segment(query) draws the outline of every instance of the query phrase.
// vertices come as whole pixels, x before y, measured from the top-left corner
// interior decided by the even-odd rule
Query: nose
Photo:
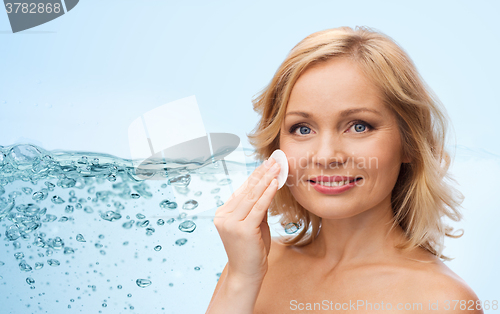
[[[348,162],[349,161],[349,157],[345,150],[345,146],[341,138],[333,136],[330,134],[325,134],[320,137],[316,145],[314,145],[315,150],[311,151],[311,158],[312,166],[321,169],[333,169]]]

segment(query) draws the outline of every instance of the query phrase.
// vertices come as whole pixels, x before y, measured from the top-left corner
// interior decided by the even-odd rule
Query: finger
[[[277,179],[273,179],[272,181],[264,192],[262,196],[255,204],[251,211],[245,219],[245,221],[248,221],[249,225],[257,227],[263,222],[267,222],[267,215],[269,207],[278,189],[278,184]]]
[[[279,164],[275,163],[267,172],[261,180],[250,190],[242,193],[244,194],[240,201],[235,208],[232,214],[233,218],[240,221],[244,220],[255,205],[269,186],[273,178],[277,176],[279,172]]]
[[[228,200],[228,201],[238,196],[248,188],[250,188],[255,185],[275,162],[274,158],[269,158],[269,159],[256,168],[252,174],[231,196]],[[269,163],[265,162],[269,161]]]
[[[274,159],[270,158],[268,163],[265,162],[258,167],[251,175],[231,196],[225,203],[224,205],[226,205],[217,212],[218,215],[225,215],[233,212],[244,197],[253,190],[253,189],[262,179],[272,165],[276,163]]]

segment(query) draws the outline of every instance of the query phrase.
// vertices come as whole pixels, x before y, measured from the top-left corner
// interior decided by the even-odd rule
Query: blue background
[[[463,238],[447,240],[445,254],[457,257],[447,265],[471,286],[481,300],[500,299],[500,276],[497,271],[499,258],[497,221],[500,216],[499,196],[500,150],[497,119],[500,109],[497,93],[500,82],[499,74],[500,28],[498,23],[499,1],[266,1],[241,2],[227,1],[145,1],[117,0],[95,1],[81,1],[72,11],[57,19],[32,29],[13,34],[6,13],[0,13],[0,145],[6,146],[18,143],[32,143],[49,150],[56,149],[100,152],[130,158],[127,131],[129,124],[141,114],[166,103],[192,95],[196,96],[207,132],[229,132],[239,136],[244,147],[251,148],[246,138],[259,119],[252,109],[251,98],[267,84],[291,48],[306,36],[316,31],[341,26],[367,25],[388,34],[407,51],[423,77],[447,108],[451,121],[449,146],[455,158],[451,170],[467,200],[463,203],[465,220],[451,225],[466,229]],[[192,313],[205,311],[216,283],[210,282],[199,292]],[[219,250],[221,262],[226,258],[223,250]]]

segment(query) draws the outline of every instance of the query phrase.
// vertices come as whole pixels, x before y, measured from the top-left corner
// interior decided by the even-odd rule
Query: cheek
[[[366,173],[380,184],[384,185],[386,184],[391,184],[398,177],[401,162],[400,157],[400,148],[397,139],[387,139],[368,143],[357,151],[359,159],[363,162]]]
[[[357,157],[360,163],[362,163],[367,171],[376,171],[382,168],[385,168],[390,161],[393,157],[390,151],[386,149],[382,149],[379,145],[365,145],[362,149],[358,151]]]
[[[356,147],[353,147],[352,151],[354,151],[356,156],[365,158],[378,159],[380,164],[396,160],[400,157],[400,152],[401,148],[400,146],[399,137],[393,134],[394,132],[387,131],[379,133],[377,137],[375,137],[361,143],[356,143]]]

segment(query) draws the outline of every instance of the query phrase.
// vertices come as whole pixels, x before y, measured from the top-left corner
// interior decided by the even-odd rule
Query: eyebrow
[[[382,116],[380,112],[376,110],[367,108],[356,108],[354,109],[350,109],[344,110],[340,112],[340,116],[341,118],[360,112],[371,112],[376,114]],[[306,118],[309,118],[313,115],[308,113],[300,111],[291,111],[286,114],[286,116],[291,115],[298,115],[302,116]]]

